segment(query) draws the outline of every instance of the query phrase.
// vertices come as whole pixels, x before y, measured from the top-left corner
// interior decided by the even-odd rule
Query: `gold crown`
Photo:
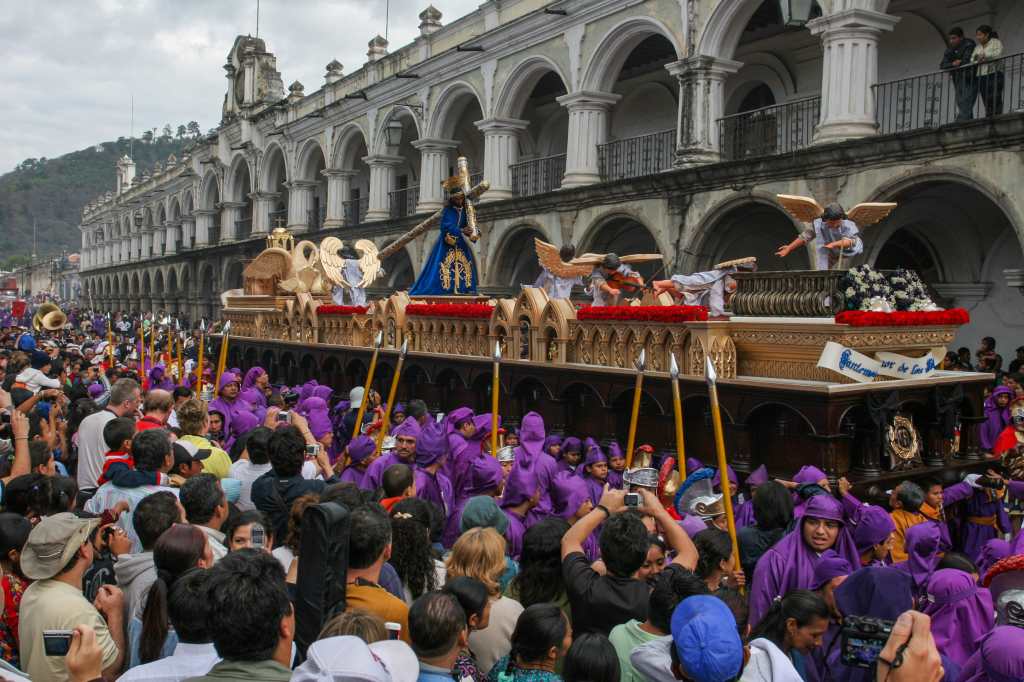
[[[451,176],[442,182],[442,186],[444,190],[450,193],[462,193],[462,182],[460,176]]]
[[[267,248],[279,248],[291,251],[294,247],[294,239],[287,229],[281,227],[277,227],[272,230],[270,234],[266,237]]]

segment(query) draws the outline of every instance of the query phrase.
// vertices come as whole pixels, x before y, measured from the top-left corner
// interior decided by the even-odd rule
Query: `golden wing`
[[[590,274],[595,264],[600,262],[600,258],[594,263],[581,263],[581,258],[574,259],[569,264],[561,260],[558,247],[535,237],[535,247],[540,265],[559,277],[569,279],[586,276]]]
[[[648,262],[662,260],[663,256],[660,254],[633,254],[620,256],[619,257],[620,262],[626,264],[630,265]]]
[[[355,249],[361,253],[359,260],[362,276],[359,287],[364,288],[370,286],[379,277],[382,272],[382,264],[379,257],[379,253],[375,243],[371,240],[365,239],[361,239],[355,242]]]
[[[276,276],[282,279],[287,279],[292,269],[292,255],[287,250],[278,248],[268,248],[263,251],[251,262],[247,265],[243,272],[243,277],[264,280]]]
[[[324,273],[328,280],[335,285],[348,289],[350,286],[341,275],[341,270],[344,264],[344,259],[342,259],[339,253],[343,246],[343,242],[336,237],[327,237],[321,241],[319,249],[319,256],[323,269]]]
[[[747,264],[756,263],[757,259],[756,257],[744,257],[719,263],[713,266],[713,269],[723,269],[732,267],[736,267]]]
[[[798,221],[806,223],[811,223],[815,220],[821,217],[824,210],[813,198],[801,196],[778,194],[777,199],[782,208]]]
[[[309,267],[315,267],[319,260],[319,251],[316,245],[312,241],[304,240],[297,243],[292,253],[292,262],[293,266],[297,272]]]
[[[856,223],[859,228],[863,228],[868,227],[877,223],[884,219],[897,207],[897,203],[862,203],[853,207],[848,213],[848,219]]]

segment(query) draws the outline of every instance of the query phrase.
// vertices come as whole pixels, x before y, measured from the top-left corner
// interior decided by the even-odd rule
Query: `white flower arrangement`
[[[941,310],[929,296],[926,286],[914,270],[901,269],[889,274],[883,274],[866,265],[849,269],[841,281],[840,286],[846,300],[846,309],[880,312],[909,311],[930,311]]]

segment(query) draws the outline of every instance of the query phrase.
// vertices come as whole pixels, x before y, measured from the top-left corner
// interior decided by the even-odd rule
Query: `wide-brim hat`
[[[42,580],[54,577],[69,563],[83,544],[87,542],[93,530],[99,526],[100,518],[81,518],[69,512],[62,512],[51,516],[44,517],[31,532],[21,553],[20,564],[22,573],[31,580]]]

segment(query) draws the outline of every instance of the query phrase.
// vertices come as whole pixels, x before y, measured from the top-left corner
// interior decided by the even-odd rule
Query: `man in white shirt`
[[[269,459],[268,441],[273,432],[268,427],[259,427],[242,436],[245,440],[245,446],[240,458],[232,464],[229,477],[240,480],[241,484],[240,495],[236,505],[240,511],[250,511],[256,509],[251,497],[251,491],[253,482],[272,468]]]
[[[117,417],[134,417],[141,402],[141,392],[137,382],[129,378],[123,378],[114,383],[110,390],[110,398],[105,409],[87,417],[82,421],[78,431],[78,466],[77,479],[79,490],[87,497],[95,493],[102,470],[107,448],[103,435],[104,428],[108,422]]]
[[[226,556],[227,550],[224,544],[225,536],[220,530],[228,516],[228,503],[220,482],[214,475],[204,473],[187,479],[180,489],[180,500],[189,523],[199,528],[207,537],[215,562]]]
[[[205,595],[208,570],[196,568],[188,571],[173,583],[167,597],[167,613],[177,641],[173,654],[166,658],[132,668],[119,678],[119,682],[180,682],[186,679],[204,675],[220,660],[208,632],[208,601]]]

